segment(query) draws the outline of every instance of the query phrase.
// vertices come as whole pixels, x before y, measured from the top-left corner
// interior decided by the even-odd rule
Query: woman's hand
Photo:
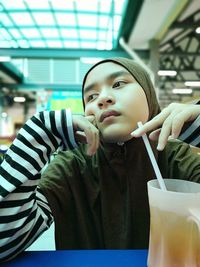
[[[86,117],[79,115],[74,115],[72,116],[74,132],[75,138],[77,142],[86,143],[88,144],[88,148],[87,153],[89,155],[94,155],[96,152],[99,146],[99,132],[98,130],[95,126],[95,120],[94,116],[84,116]]]
[[[157,149],[159,150],[163,150],[167,142],[168,138],[177,138],[180,134],[183,126],[185,122],[187,122],[192,121],[196,119],[200,113],[200,105],[172,103],[169,106],[162,110],[162,112],[156,116],[151,120],[143,125],[142,127],[137,129],[133,132],[130,134],[134,137],[139,137],[148,132],[152,131],[148,137],[152,140],[158,140],[158,144]]]

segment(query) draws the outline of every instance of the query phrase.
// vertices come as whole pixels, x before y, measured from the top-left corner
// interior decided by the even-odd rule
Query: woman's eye
[[[88,102],[94,100],[97,96],[97,94],[92,94],[88,96],[87,100]]]
[[[120,87],[120,86],[125,84],[125,82],[123,81],[118,81],[113,84],[113,88]]]

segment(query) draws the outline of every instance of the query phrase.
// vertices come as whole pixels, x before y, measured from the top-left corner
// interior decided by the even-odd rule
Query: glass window
[[[78,38],[78,36],[77,29],[62,29],[61,27],[60,31],[63,38]]]
[[[49,1],[47,0],[37,1],[39,0],[26,0],[26,4],[27,3],[29,8],[33,10],[36,9],[40,10],[41,9],[49,9]]]
[[[19,46],[19,47],[24,48],[29,48],[30,46],[27,40],[25,40],[21,39],[23,40],[18,40],[17,42]]]
[[[34,24],[32,19],[29,13],[22,12],[24,13],[18,12],[20,13],[16,13],[12,12],[14,13],[10,13],[11,18],[13,19],[13,23],[17,26],[29,25],[33,25]]]
[[[47,28],[41,28],[41,32],[43,36],[43,37],[48,38],[58,38],[59,36],[58,30],[57,29]]]
[[[73,14],[56,13],[55,16],[59,25],[62,26],[64,25],[69,26],[74,26],[76,25],[76,21],[75,14],[71,13]]]
[[[29,29],[21,29],[21,33],[23,34],[25,38],[39,38],[40,36],[40,35],[37,29],[31,28]]]
[[[16,29],[11,29],[9,30],[10,34],[14,37],[13,38],[19,39],[22,38],[22,37],[18,29],[14,28]]]
[[[75,1],[68,1],[70,0],[65,1],[61,0],[51,0],[51,4],[52,6],[55,10],[57,9],[66,10],[71,11],[69,10],[73,11],[74,7],[74,3],[73,2]]]
[[[18,9],[26,9],[25,5],[24,4],[23,0],[15,0],[11,1],[6,0],[2,1],[2,5],[7,9],[17,10]]]
[[[0,43],[0,47],[3,48],[11,48],[11,43],[8,41],[1,41]]]
[[[46,46],[44,42],[42,41],[31,40],[30,42],[29,40],[31,47],[35,47],[40,48],[38,47],[44,48]]]
[[[78,42],[79,41],[64,41],[64,46],[67,48],[80,48],[80,46]]]
[[[10,19],[6,14],[2,13],[0,13],[0,22],[5,26],[12,26],[13,24]]]
[[[97,31],[93,30],[86,30],[80,29],[79,34],[80,34],[80,38],[83,39],[91,39],[96,40],[97,35]]]
[[[32,13],[35,20],[38,25],[54,25],[55,22],[54,21],[53,17],[51,13],[46,13],[40,12],[38,13],[34,12]]]
[[[8,40],[12,40],[12,37],[7,30],[3,28],[4,29],[0,29],[0,34],[3,38],[4,39]]]
[[[0,9],[0,20],[2,24],[0,31],[0,39],[5,42],[1,43],[1,47],[21,47],[25,48],[34,47],[40,48],[49,47],[61,48],[66,47],[66,48],[107,49],[115,48],[118,43],[118,36],[125,10],[127,6],[128,0],[68,0],[1,0]]]
[[[53,48],[62,48],[63,46],[61,42],[59,41],[47,41],[47,43],[48,47]]]
[[[77,16],[78,18],[78,22],[81,27],[85,26],[88,27],[97,27],[97,16],[89,14],[79,14]]]

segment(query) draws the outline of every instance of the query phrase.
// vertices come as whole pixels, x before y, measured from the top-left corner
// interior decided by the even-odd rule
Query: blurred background
[[[200,0],[0,0],[0,156],[4,154],[17,133],[27,119],[38,111],[50,109],[58,109],[70,107],[73,113],[82,113],[81,90],[81,84],[84,75],[90,66],[102,59],[115,56],[121,56],[134,59],[146,68],[155,86],[159,102],[162,108],[173,102],[187,102],[194,101],[200,98]],[[54,239],[47,234],[43,239],[42,248],[50,249],[54,247]],[[35,248],[39,249],[38,242]]]
[[[135,59],[147,69],[155,85],[159,101],[162,108],[172,102],[185,102],[194,100],[200,96],[200,6],[199,0],[11,0],[0,0],[0,137],[1,153],[12,140],[25,121],[37,111],[48,109],[58,109],[70,107],[74,113],[82,113],[81,92],[81,85],[84,74],[92,64],[104,58],[114,56],[122,56]]]

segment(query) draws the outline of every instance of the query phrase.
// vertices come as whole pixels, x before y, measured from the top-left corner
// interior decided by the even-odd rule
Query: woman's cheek
[[[88,112],[90,112],[90,110],[88,106],[88,104],[85,105],[85,111],[84,109],[85,116],[92,115]]]
[[[86,104],[85,109],[85,115],[87,116],[91,115],[95,116],[93,106],[92,108],[92,104]]]

